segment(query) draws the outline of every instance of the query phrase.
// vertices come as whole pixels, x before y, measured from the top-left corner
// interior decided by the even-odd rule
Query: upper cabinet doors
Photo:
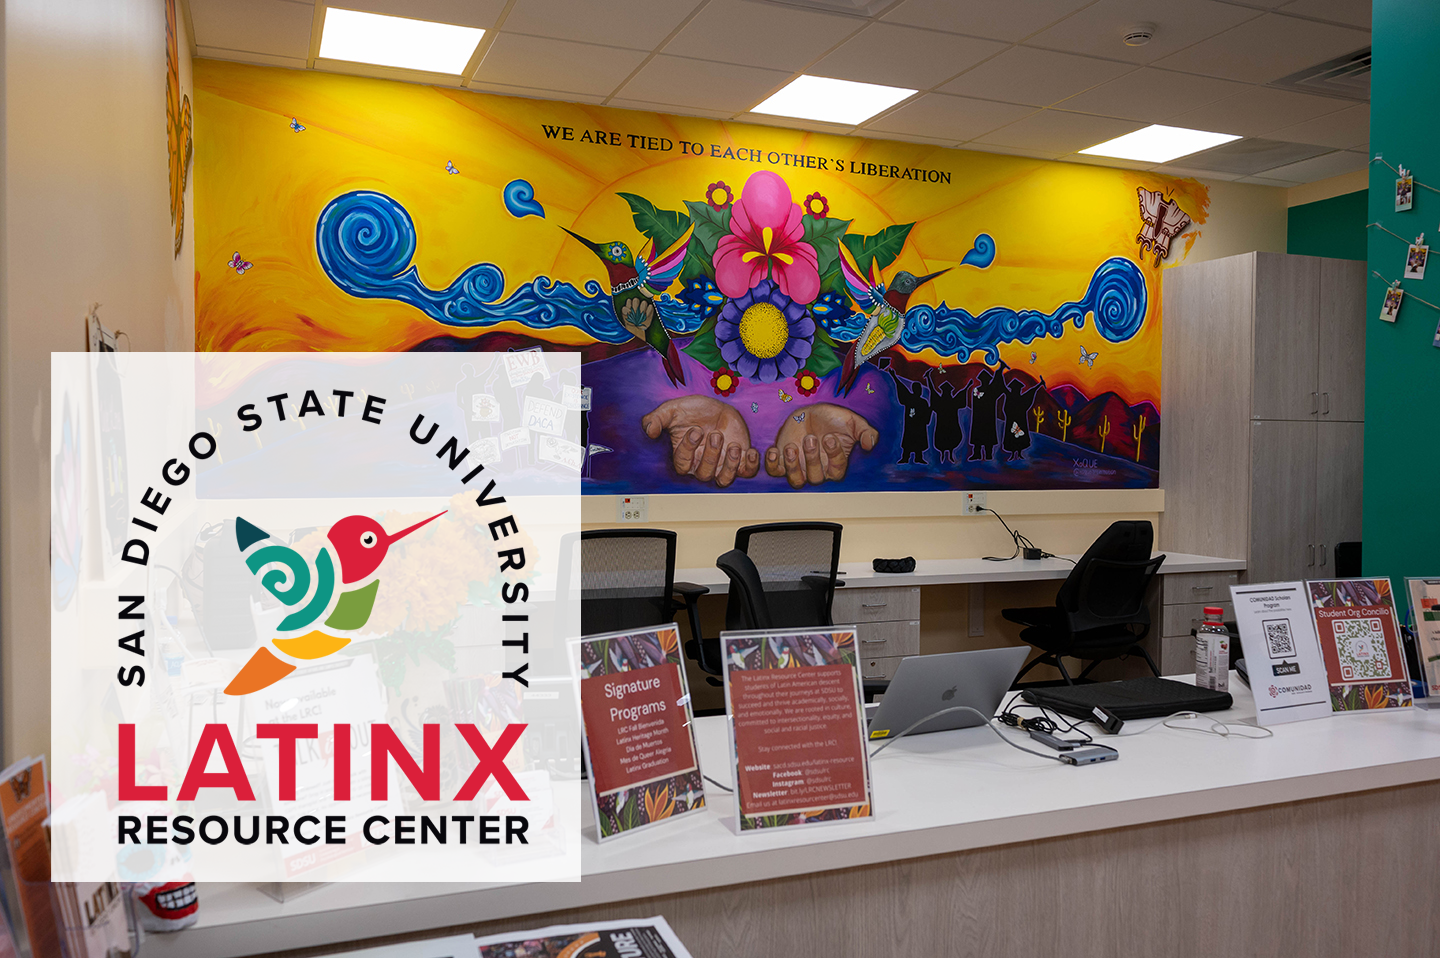
[[[1314,257],[1261,253],[1256,256],[1253,395],[1252,418],[1268,420],[1312,420],[1318,418],[1320,403],[1317,369],[1320,336],[1319,329],[1321,260]]]
[[[1365,331],[1364,302],[1366,283],[1366,264],[1362,261],[1323,259],[1320,263],[1320,287],[1318,361],[1319,421],[1364,421],[1365,365]]]

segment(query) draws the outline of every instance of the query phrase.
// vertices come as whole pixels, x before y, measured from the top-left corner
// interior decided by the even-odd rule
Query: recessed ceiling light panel
[[[915,90],[844,80],[802,75],[754,108],[752,112],[770,115],[814,120],[839,124],[855,125],[863,122],[914,94]]]
[[[1162,163],[1239,139],[1237,135],[1208,132],[1160,125],[1152,125],[1145,128],[1080,151],[1081,154],[1121,159]]]
[[[326,11],[319,53],[322,58],[457,75],[462,74],[484,33],[484,29],[330,7]]]

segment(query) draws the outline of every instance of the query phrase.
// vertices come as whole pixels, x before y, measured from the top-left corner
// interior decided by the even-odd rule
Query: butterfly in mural
[[[861,365],[898,343],[903,333],[909,297],[922,285],[949,271],[945,269],[919,278],[907,271],[897,273],[888,287],[880,278],[872,260],[870,276],[866,277],[844,243],[839,243],[840,267],[850,294],[857,307],[868,314],[867,322],[844,357],[837,395],[846,395],[851,388]]]
[[[298,122],[298,118],[292,117],[289,125],[293,132],[297,133],[302,132],[307,128]]]
[[[453,162],[447,160],[445,168],[447,174],[454,175],[458,174],[459,170],[454,166]]]
[[[1088,367],[1093,369],[1095,361],[1098,357],[1098,352],[1087,352],[1083,345],[1080,348],[1080,356],[1078,361],[1078,365],[1088,365]]]
[[[442,512],[391,535],[368,516],[354,515],[338,520],[328,531],[325,542],[313,560],[307,560],[294,549],[269,540],[267,532],[238,516],[234,524],[235,540],[247,568],[274,597],[293,610],[276,626],[276,631],[298,633],[320,621],[332,631],[344,632],[362,629],[369,620],[381,580],[371,577],[383,562],[394,543],[446,513]],[[261,645],[225,688],[226,695],[245,695],[270,686],[296,669]],[[326,657],[350,644],[351,639],[314,629],[304,633],[270,640],[277,649],[293,659],[310,660]],[[365,586],[337,592],[337,564],[340,585],[348,585],[370,578]]]
[[[1038,356],[1036,351],[1031,351],[1029,363],[1033,365],[1037,362]]]
[[[612,308],[621,325],[634,337],[660,353],[666,373],[672,384],[684,384],[685,380],[679,353],[660,317],[654,299],[672,284],[681,270],[694,229],[693,224],[676,242],[663,252],[652,249],[648,258],[642,246],[639,256],[634,255],[625,243],[618,240],[596,243],[566,229],[567,233],[589,248],[605,265],[609,279]]]
[[[244,260],[237,250],[230,260],[227,265],[235,270],[237,274],[242,275],[253,266],[253,263]]]
[[[865,387],[866,393],[873,395],[875,391],[871,384],[867,383]]]
[[[759,413],[759,403],[755,401],[752,401],[751,404],[752,413]]]
[[[786,393],[782,387],[778,391],[778,395],[782,402],[786,402],[787,403],[792,401],[794,397]]]
[[[796,414],[792,417],[795,422],[800,423],[804,422],[807,414],[803,412]]]

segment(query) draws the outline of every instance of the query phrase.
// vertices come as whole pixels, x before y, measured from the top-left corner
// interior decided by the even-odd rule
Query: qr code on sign
[[[1273,659],[1280,659],[1296,656],[1296,651],[1290,623],[1288,619],[1262,620],[1269,657]]]
[[[1343,681],[1356,681],[1376,679],[1391,679],[1392,673],[1380,620],[1376,618],[1333,619],[1335,642]]]

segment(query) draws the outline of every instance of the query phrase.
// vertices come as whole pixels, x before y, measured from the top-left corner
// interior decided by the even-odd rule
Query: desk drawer
[[[862,624],[857,627],[858,652],[861,658],[915,655],[919,653],[920,620],[890,621]]]
[[[855,624],[870,622],[918,619],[920,612],[920,588],[906,586],[869,588],[853,587],[838,588],[835,592],[832,607],[832,620],[836,625]]]
[[[862,655],[860,659],[862,679],[889,679],[893,678],[900,663],[905,656],[874,657]]]
[[[1188,603],[1214,604],[1218,602],[1228,604],[1230,599],[1229,586],[1238,584],[1238,572],[1183,573],[1164,575],[1164,565],[1161,569],[1164,591],[1164,604],[1169,605]]]
[[[1204,620],[1203,609],[1215,604],[1224,610],[1223,621],[1234,621],[1234,609],[1227,595],[1225,601],[1213,603],[1207,602],[1174,605],[1168,604],[1162,608],[1162,636],[1174,636],[1187,635],[1191,630],[1197,628]]]
[[[1195,667],[1195,637],[1186,634],[1182,636],[1165,636],[1160,641],[1160,659],[1158,663],[1163,675],[1193,674]]]

